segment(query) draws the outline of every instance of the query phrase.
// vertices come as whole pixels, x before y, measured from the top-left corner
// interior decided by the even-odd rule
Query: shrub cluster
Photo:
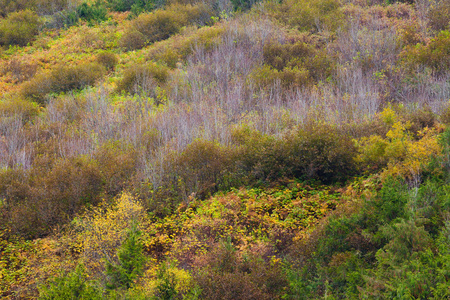
[[[313,41],[306,42],[302,40],[296,42],[283,44],[276,42],[271,42],[264,45],[263,51],[264,65],[260,68],[255,69],[249,77],[262,86],[272,85],[275,81],[280,81],[283,87],[287,88],[292,87],[303,87],[324,79],[332,75],[334,67],[332,61],[326,53],[317,45]]]
[[[28,10],[16,12],[10,14],[4,19],[0,21],[0,45],[4,46],[15,45],[21,46],[25,46],[33,40],[35,36],[39,33],[39,28],[41,25],[40,19],[36,13],[32,11]]]
[[[300,31],[317,32],[322,31],[332,31],[337,29],[343,24],[344,16],[341,10],[342,6],[340,2],[336,0],[326,0],[314,1],[310,0],[294,1],[289,0],[281,2],[281,7],[275,6],[271,8],[269,3],[269,11],[275,18],[283,23],[299,30]]]
[[[18,59],[10,59],[7,64],[2,71],[3,74],[6,75],[10,74],[14,80],[20,83],[24,81],[26,81],[30,79],[36,74],[38,67],[39,66],[35,63],[29,63],[22,61]]]
[[[229,241],[220,244],[210,251],[203,262],[197,265],[196,272],[194,278],[201,290],[201,295],[202,299],[217,299],[218,292],[221,299],[279,299],[283,293],[283,289],[286,283],[280,264],[268,262],[259,257],[246,257],[245,259],[239,258],[233,245]]]
[[[435,177],[421,184],[413,201],[411,197],[412,193],[401,179],[390,178],[383,183],[382,187],[370,201],[366,201],[352,213],[337,214],[322,228],[317,229],[313,239],[306,242],[315,244],[314,253],[309,254],[311,259],[302,270],[298,271],[290,280],[291,293],[300,293],[308,297],[326,294],[339,298],[358,298],[364,295],[376,295],[381,298],[405,297],[405,295],[416,298],[427,298],[433,295],[448,295],[448,282],[429,275],[442,272],[442,262],[448,260],[450,254],[440,246],[434,248],[432,240],[439,245],[443,245],[442,234],[448,230],[439,221],[445,218],[448,202],[445,198],[445,191],[439,189]],[[320,274],[327,274],[326,280],[321,278]],[[419,282],[428,288],[418,288]],[[447,239],[444,244],[449,244]],[[313,292],[312,287],[317,287]]]
[[[133,94],[148,94],[152,92],[156,87],[156,86],[164,84],[168,78],[168,68],[163,66],[159,64],[151,63],[146,64],[148,65],[136,65],[125,70],[123,77],[120,81],[117,86],[117,92],[125,92]]]
[[[450,68],[450,31],[442,31],[434,38],[429,41],[426,45],[422,44],[418,44],[415,46],[408,46],[401,54],[401,56],[408,67],[414,71],[421,66],[429,67],[431,70],[439,75],[445,74]]]
[[[66,92],[71,90],[84,88],[84,87],[92,85],[105,74],[105,68],[100,64],[95,62],[93,63],[89,63],[73,66],[59,66],[49,72],[40,74],[36,76],[31,80],[22,85],[21,92],[23,96],[37,102],[43,102],[47,94],[52,93]]]
[[[191,55],[196,47],[199,47],[204,49],[209,52],[221,43],[225,28],[216,26],[212,27],[203,27],[199,29],[193,34],[182,39],[178,40],[168,40],[161,42],[149,49],[148,56],[149,59],[161,61],[171,68],[175,68],[178,61],[185,59]]]
[[[204,25],[211,21],[212,11],[206,4],[186,5],[175,4],[165,8],[164,10],[157,10],[151,13],[142,14],[132,21],[131,25],[125,32],[121,39],[120,44],[128,50],[132,50],[139,49],[149,44],[166,39],[176,33],[178,33],[181,27],[192,24]]]
[[[118,63],[119,61],[118,56],[111,52],[102,52],[96,56],[96,62],[103,66],[108,70],[112,71]]]
[[[107,5],[111,10],[120,12],[131,11],[135,14],[138,14],[143,11],[149,11],[160,5],[164,3],[164,2],[153,0],[106,0]]]
[[[5,17],[10,13],[17,12],[25,10],[32,10],[41,16],[47,15],[51,15],[64,10],[68,8],[72,4],[67,0],[0,0],[0,16]]]
[[[11,234],[19,234],[31,238],[48,234],[52,227],[69,221],[79,212],[87,206],[98,204],[103,197],[113,197],[123,190],[128,179],[132,177],[136,169],[135,164],[136,156],[130,151],[123,150],[108,144],[101,147],[93,158],[82,156],[65,159],[56,157],[58,150],[51,139],[35,149],[37,153],[32,169],[26,170],[5,169],[0,174],[0,194],[5,200],[0,208],[3,227],[11,228]]]
[[[354,159],[358,152],[350,137],[334,127],[320,124],[311,124],[304,129],[295,130],[279,140],[244,127],[237,129],[234,133],[234,145],[230,147],[224,147],[215,143],[201,140],[197,140],[192,143],[181,153],[174,153],[167,157],[164,163],[166,170],[163,185],[152,191],[150,195],[149,207],[157,213],[165,214],[175,207],[182,199],[186,200],[193,195],[202,199],[207,197],[215,192],[237,186],[271,182],[283,178],[295,177],[305,180],[318,180],[326,183],[339,182],[344,182],[357,172],[358,166]]]
[[[432,1],[431,6],[428,12],[429,24],[431,28],[438,32],[442,30],[450,30],[450,1],[446,0],[441,0],[439,1]]]
[[[97,1],[93,4],[89,4],[85,2],[84,2],[76,8],[76,12],[78,17],[82,20],[86,21],[90,24],[92,24],[92,22],[98,22],[105,21],[107,18],[107,10],[105,6],[103,6],[102,2],[98,1]]]

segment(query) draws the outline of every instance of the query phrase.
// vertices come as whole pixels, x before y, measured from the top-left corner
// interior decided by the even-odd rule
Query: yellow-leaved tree
[[[385,137],[377,135],[368,136],[354,141],[359,149],[359,154],[356,159],[360,163],[368,169],[376,169],[383,168],[382,175],[382,179],[391,176],[400,176],[411,181],[418,181],[425,166],[429,164],[433,158],[442,152],[442,148],[438,141],[438,135],[442,129],[437,125],[431,128],[427,127],[417,133],[415,138],[409,130],[411,124],[402,120],[398,115],[391,107],[386,107],[378,116],[389,129]]]

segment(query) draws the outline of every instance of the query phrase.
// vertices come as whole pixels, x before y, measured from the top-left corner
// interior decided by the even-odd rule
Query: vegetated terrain
[[[236,0],[94,0],[0,0],[0,298],[5,299],[422,299],[450,299],[450,13],[450,0],[383,1],[373,0],[294,0],[272,1]]]

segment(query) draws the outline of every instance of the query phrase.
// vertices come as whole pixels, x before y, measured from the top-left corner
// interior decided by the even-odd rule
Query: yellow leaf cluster
[[[438,134],[440,130],[438,127],[426,128],[419,132],[417,138],[414,138],[408,130],[411,125],[409,122],[403,122],[389,106],[380,113],[380,118],[385,124],[390,126],[388,131],[385,137],[374,135],[357,140],[355,143],[359,149],[359,154],[356,158],[357,161],[369,168],[377,168],[384,167],[382,173],[382,179],[391,176],[401,176],[407,179],[413,179],[420,175],[424,167],[430,163],[432,158],[438,155],[442,150],[438,140]]]
[[[74,222],[75,226],[75,235],[74,240],[82,245],[83,253],[83,259],[87,267],[90,267],[94,272],[98,272],[102,270],[104,266],[104,258],[109,259],[113,258],[117,250],[124,240],[127,231],[135,221],[140,225],[145,217],[145,211],[142,205],[130,195],[125,193],[118,197],[113,205],[101,205],[93,209]]]

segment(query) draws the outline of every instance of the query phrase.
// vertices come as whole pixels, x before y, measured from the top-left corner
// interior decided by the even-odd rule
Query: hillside
[[[261,1],[245,0],[152,0],[0,0],[0,298],[12,299],[449,299],[450,287],[450,1],[306,0]]]

